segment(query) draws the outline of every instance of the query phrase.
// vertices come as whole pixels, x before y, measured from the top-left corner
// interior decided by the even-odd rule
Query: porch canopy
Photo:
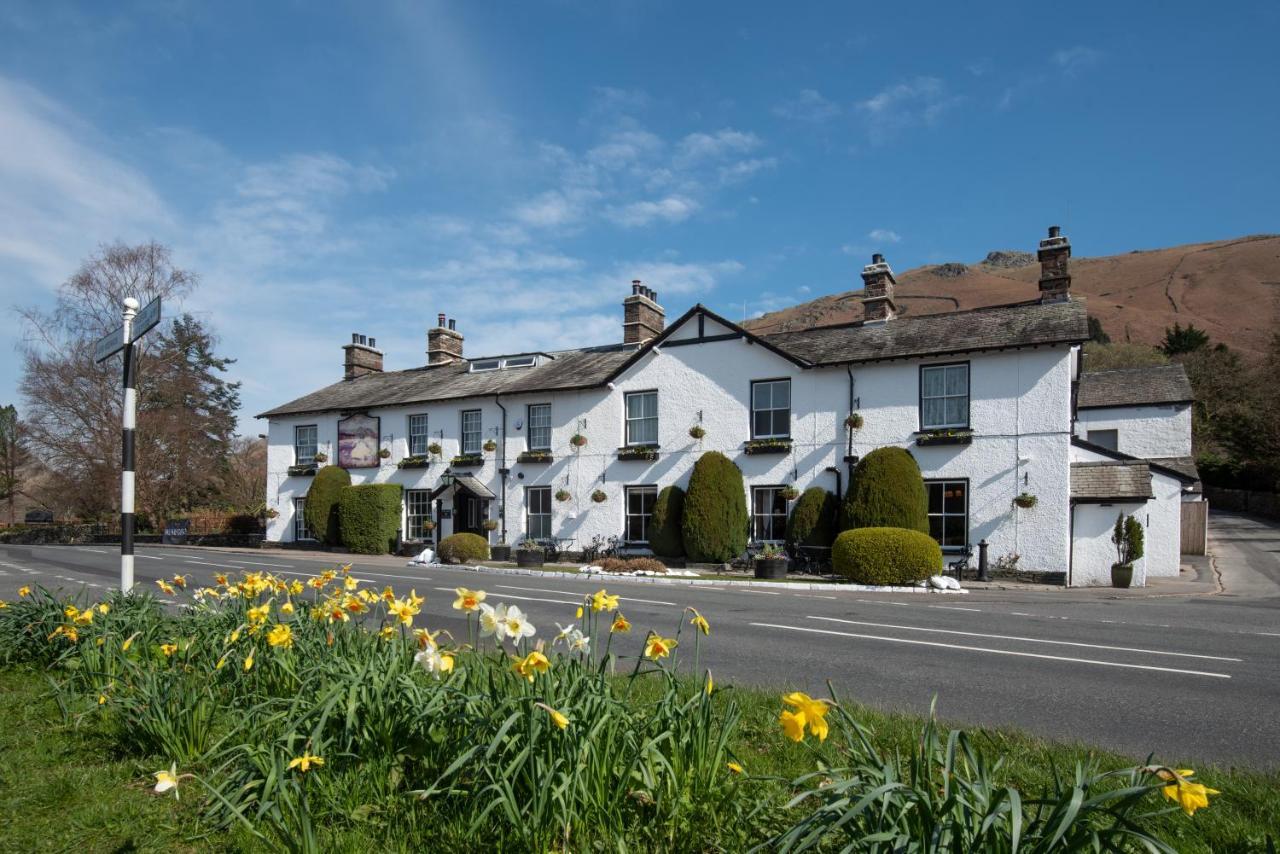
[[[431,500],[434,501],[453,497],[460,491],[473,497],[488,500],[497,498],[491,490],[475,477],[471,475],[454,475],[451,482],[437,487],[431,494]]]

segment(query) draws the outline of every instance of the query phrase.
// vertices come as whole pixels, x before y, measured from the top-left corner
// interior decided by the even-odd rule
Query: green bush
[[[880,585],[902,585],[924,580],[940,572],[942,565],[941,547],[930,535],[906,529],[889,527],[871,527],[845,531],[835,539],[832,555],[834,572],[857,583]]]
[[[487,541],[481,536],[471,533],[458,533],[444,538],[440,543],[437,550],[439,561],[448,564],[462,564],[469,560],[484,560],[489,558],[490,553]]]
[[[682,523],[682,536],[685,554],[695,562],[727,562],[741,555],[746,550],[748,535],[748,518],[742,474],[736,465],[723,454],[712,451],[703,454],[694,465],[685,499]]]
[[[815,486],[806,489],[795,503],[787,524],[786,541],[790,546],[830,547],[834,539],[838,501],[834,494],[820,487]]]
[[[927,494],[918,465],[909,452],[899,447],[883,447],[872,451],[862,458],[855,468],[841,514],[841,529],[880,527],[904,528],[928,534]]]
[[[342,540],[345,546],[353,552],[364,554],[384,554],[393,550],[401,519],[401,505],[402,487],[398,484],[365,484],[345,487],[341,490],[338,510]]]
[[[682,527],[685,497],[685,491],[678,486],[672,485],[661,489],[656,498],[650,523],[649,547],[657,555],[665,557],[678,557],[684,554]]]
[[[337,546],[342,542],[340,528],[338,507],[341,490],[351,485],[351,478],[346,470],[336,466],[324,466],[317,472],[305,497],[304,516],[306,526],[319,541],[327,546]]]

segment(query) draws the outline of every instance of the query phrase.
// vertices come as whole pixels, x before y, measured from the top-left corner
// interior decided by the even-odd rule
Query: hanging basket
[[[1024,509],[1029,509],[1035,507],[1038,502],[1037,496],[1024,492],[1013,498],[1013,503],[1018,507]]]
[[[384,459],[390,458],[391,454],[390,449],[386,448],[381,448],[378,453],[379,458]]]
[[[784,499],[788,501],[794,501],[799,497],[800,492],[795,486],[786,486],[781,489],[781,494]]]
[[[487,531],[495,531],[499,526],[498,521],[493,519],[487,519],[482,522],[482,528]]]
[[[438,456],[442,455],[442,446],[438,443],[431,443],[428,447],[428,451],[431,455]]]
[[[597,489],[592,493],[591,498],[594,503],[604,503],[607,499],[607,495],[603,490]]]
[[[575,433],[569,440],[571,445],[576,448],[581,448],[587,444],[587,438],[583,435],[579,433]]]
[[[495,440],[491,439],[485,441],[482,447],[485,452],[494,452],[497,448],[497,444]]]
[[[429,519],[424,519],[422,523],[422,530],[425,532],[429,532],[435,530],[436,524],[433,520]]]
[[[567,502],[572,497],[570,492],[564,489],[560,489],[555,493],[555,497],[558,502]]]
[[[322,464],[328,462],[328,457],[326,453],[322,452],[318,452],[313,456],[313,461],[318,464]]]
[[[706,434],[706,430],[700,425],[696,425],[692,427],[688,431],[690,437],[696,440],[700,440],[704,438]]]
[[[865,423],[863,417],[860,413],[854,412],[848,415],[845,420],[845,425],[848,429],[853,430],[861,429]]]

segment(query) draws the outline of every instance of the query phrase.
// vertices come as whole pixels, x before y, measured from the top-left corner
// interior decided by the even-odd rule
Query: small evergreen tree
[[[684,512],[685,492],[679,486],[670,485],[659,491],[655,501],[649,529],[649,547],[656,555],[666,557],[678,557],[684,554],[682,525]]]
[[[1116,548],[1117,554],[1117,563],[1121,565],[1131,565],[1143,556],[1145,539],[1144,530],[1140,522],[1133,516],[1120,512],[1115,523],[1111,539]]]
[[[341,544],[339,513],[339,502],[342,489],[351,485],[351,478],[346,470],[336,466],[326,466],[321,468],[313,478],[312,484],[305,497],[304,516],[307,527],[317,539],[327,546],[336,546]]]
[[[868,527],[893,527],[929,533],[927,509],[927,494],[918,465],[907,449],[896,447],[883,447],[872,451],[862,458],[855,468],[842,511],[841,530]]]
[[[1176,322],[1172,328],[1166,328],[1164,338],[1159,348],[1169,357],[1194,352],[1203,348],[1209,343],[1209,337],[1207,333],[1190,323],[1185,328]]]
[[[1089,340],[1101,344],[1110,344],[1111,340],[1102,325],[1101,321],[1095,316],[1089,315],[1087,318],[1087,327],[1089,335]]]
[[[838,510],[838,500],[834,494],[818,486],[807,488],[795,503],[787,524],[786,541],[791,546],[830,547],[835,537],[836,517]]]
[[[748,517],[742,473],[734,463],[721,453],[713,451],[703,454],[694,465],[685,499],[682,523],[682,536],[685,553],[692,561],[723,563],[738,557],[745,551],[748,537]]]

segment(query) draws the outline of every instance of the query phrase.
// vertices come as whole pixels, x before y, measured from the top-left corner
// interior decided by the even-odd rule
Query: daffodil
[[[706,676],[705,687],[704,685],[705,692],[708,696],[712,694],[714,689],[714,682],[712,674],[708,669]]]
[[[308,754],[304,754],[303,756],[292,759],[287,766],[289,770],[297,769],[304,773],[309,771],[313,767],[318,768],[324,766],[324,760],[322,757]]]
[[[619,595],[609,595],[603,588],[591,596],[590,604],[593,612],[610,611],[617,610],[620,597]]]
[[[420,612],[419,606],[410,599],[398,599],[392,601],[388,607],[388,611],[389,615],[393,616],[404,626],[411,626],[413,621],[414,616]]]
[[[65,638],[69,643],[76,643],[78,640],[78,631],[73,625],[60,625],[48,636],[47,640],[51,640],[56,637],[61,636]]]
[[[355,591],[360,583],[354,577],[348,576],[343,580],[343,586],[346,591]]]
[[[561,712],[543,703],[537,703],[536,706],[546,711],[554,726],[563,731],[571,724],[569,718]]]
[[[267,641],[273,647],[279,647],[292,648],[294,644],[294,636],[291,628],[288,624],[278,623],[267,633]]]
[[[390,641],[395,637],[396,633],[395,627],[388,625],[382,627],[379,631],[379,638],[384,641]]]
[[[130,648],[134,640],[142,633],[140,632],[135,632],[124,641],[121,646],[121,652],[127,652]]]
[[[350,614],[357,615],[367,613],[369,609],[366,601],[357,595],[347,595],[343,600],[342,607]]]
[[[610,627],[610,633],[629,633],[631,629],[631,623],[625,618],[621,612],[617,612]]]
[[[1189,779],[1195,774],[1194,770],[1188,769],[1173,770],[1166,768],[1157,769],[1157,775],[1168,784],[1162,788],[1162,794],[1181,808],[1187,816],[1192,816],[1198,809],[1209,807],[1209,795],[1217,795],[1221,792]]]
[[[252,649],[250,651],[243,661],[242,667],[244,672],[250,671],[254,665],[254,655]]]
[[[735,774],[745,774],[745,770],[742,765],[734,761],[728,761],[727,766],[729,771]]]
[[[424,628],[414,629],[413,633],[420,649],[433,648],[437,646],[436,638],[444,631],[442,630],[433,633]]]
[[[108,603],[103,602],[97,605],[97,609],[98,613],[102,615],[106,615],[110,613],[111,608]]]
[[[214,577],[215,582],[218,586],[223,587],[228,586],[228,578],[226,574],[221,573],[217,573]]]
[[[18,594],[20,598],[24,598],[30,596],[32,592],[30,586],[23,586],[18,589]]]
[[[160,645],[160,651],[167,657],[173,656],[178,650],[178,645],[171,643],[168,643]]]
[[[547,672],[550,668],[550,660],[540,652],[535,650],[530,652],[522,658],[516,660],[513,667],[516,673],[530,682],[534,681],[535,674]]]
[[[795,713],[801,720],[802,727],[807,724],[809,731],[821,741],[825,740],[829,732],[825,717],[829,710],[830,705],[827,701],[813,698],[802,692],[793,692],[783,696],[783,702],[795,709]],[[793,737],[784,722],[784,727],[789,737]]]
[[[295,607],[291,601],[287,600],[279,605],[279,612],[286,615],[291,615],[295,612]]]
[[[153,773],[156,781],[154,791],[159,794],[163,794],[170,791],[174,792],[175,798],[178,797],[178,791],[179,781],[176,769],[176,763],[172,763],[169,770],[163,770]]]
[[[288,591],[290,595],[296,596],[301,594],[304,590],[304,586],[300,580],[294,579],[288,585]]]
[[[264,604],[249,608],[247,612],[247,617],[250,627],[259,626],[265,623],[269,617],[270,607],[270,603],[262,603]]]
[[[455,589],[457,596],[452,605],[452,609],[468,612],[472,612],[477,611],[486,597],[485,591],[473,591],[463,587],[459,587]]]
[[[87,626],[91,624],[93,620],[95,611],[91,608],[90,608],[78,613],[73,619],[74,623],[81,626]]]
[[[414,656],[414,661],[425,670],[439,679],[451,672],[454,667],[454,656],[440,651],[433,645],[425,648]]]
[[[64,616],[73,621],[78,615],[80,613],[78,608],[72,604],[68,604],[64,609]]]
[[[646,657],[655,660],[669,656],[671,652],[679,643],[673,638],[665,638],[651,632],[646,640],[644,653]]]
[[[785,735],[794,741],[798,742],[803,740],[805,727],[807,721],[803,712],[794,712],[787,710],[783,710],[780,715],[779,720]]]
[[[517,643],[524,638],[531,637],[536,633],[536,629],[528,620],[526,615],[516,606],[507,606],[503,620],[504,632],[506,637]]]
[[[690,622],[699,631],[704,635],[709,635],[710,629],[708,621],[695,609],[689,607],[688,611],[692,614]]]
[[[176,573],[171,580],[171,584],[178,589],[185,589],[187,582],[187,577]]]

